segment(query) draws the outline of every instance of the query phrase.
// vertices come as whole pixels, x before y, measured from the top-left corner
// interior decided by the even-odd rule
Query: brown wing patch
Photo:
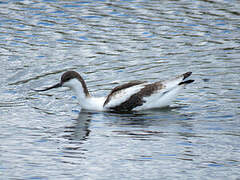
[[[144,81],[131,81],[131,82],[121,85],[118,86],[113,89],[107,97],[106,101],[104,102],[104,106],[110,101],[112,97],[120,91],[124,89],[130,88],[130,87],[138,85],[144,83]]]
[[[142,99],[145,97],[151,96],[151,95],[165,87],[161,82],[155,82],[157,83],[148,84],[137,93],[132,95],[129,99],[117,106],[113,107],[111,107],[112,110],[119,111],[130,111],[134,108],[138,106],[140,106],[144,104],[146,102]]]
[[[143,97],[147,97],[153,94],[159,90],[160,90],[164,87],[166,87],[160,82],[155,82],[155,83],[144,85],[146,86],[137,93],[139,97],[140,96]]]

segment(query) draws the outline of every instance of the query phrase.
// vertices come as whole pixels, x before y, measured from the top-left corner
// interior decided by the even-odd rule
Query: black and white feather
[[[150,83],[138,81],[134,81],[117,87],[113,89],[111,93],[108,96],[104,104],[104,108],[108,109],[112,109],[118,111],[125,110],[123,111],[139,110],[155,108],[159,108],[163,107],[168,106],[178,93],[185,85],[194,82],[192,80],[183,81],[192,74],[189,72],[172,79],[163,81],[159,81],[154,83]]]
[[[80,75],[76,72],[72,71],[68,71],[62,75],[60,83],[50,87],[37,91],[44,91],[63,86],[71,88],[77,95],[79,99],[79,102],[82,108],[87,109],[101,111],[107,111],[111,110],[118,111],[136,111],[155,108],[161,108],[167,106],[172,102],[179,92],[182,89],[188,84],[192,83],[195,80],[185,80],[193,73],[189,72],[185,73],[172,79],[150,83],[143,81],[132,81],[128,83],[115,87],[110,93],[107,97],[95,97],[91,96],[88,90],[85,82]]]

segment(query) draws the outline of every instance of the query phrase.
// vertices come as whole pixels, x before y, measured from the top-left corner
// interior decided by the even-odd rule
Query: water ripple
[[[237,179],[239,175],[239,112],[239,63],[240,37],[238,2],[221,0],[173,1],[106,1],[102,0],[86,1],[49,0],[29,1],[16,0],[0,2],[0,55],[1,59],[0,74],[0,102],[1,136],[0,159],[0,179],[96,179],[100,177],[104,179],[149,179],[149,177],[167,179],[192,179],[193,177],[209,179]],[[197,81],[182,92],[170,108],[160,110],[123,114],[104,112],[82,112],[75,96],[65,89],[40,93],[32,91],[58,82],[62,73],[68,70],[78,71],[84,78],[92,94],[107,95],[114,86],[133,80],[157,81],[188,71],[193,71],[193,78]]]

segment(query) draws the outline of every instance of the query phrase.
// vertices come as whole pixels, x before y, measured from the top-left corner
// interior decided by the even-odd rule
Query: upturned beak
[[[50,87],[45,88],[45,89],[40,90],[36,90],[34,91],[40,92],[50,90],[50,89],[62,87],[62,84],[60,83],[58,83]]]

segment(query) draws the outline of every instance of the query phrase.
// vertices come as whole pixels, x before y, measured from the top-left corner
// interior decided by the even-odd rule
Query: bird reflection
[[[89,128],[90,122],[91,122],[92,114],[91,112],[83,111],[79,113],[78,117],[73,125],[66,127],[65,128],[65,134],[66,132],[70,133],[66,138],[70,139],[68,140],[82,141],[86,140],[91,132]]]
[[[89,135],[91,131],[90,132],[89,126],[92,118],[92,114],[91,112],[87,112],[81,111],[83,112],[80,112],[76,120],[75,119],[75,123],[70,126],[66,126],[64,132],[65,135],[63,137],[68,140],[64,146],[63,149],[64,156],[63,154],[64,159],[62,161],[65,163],[77,164],[79,163],[75,161],[76,158],[80,158],[85,159],[85,154],[87,151],[88,150],[83,147],[84,142],[87,140]]]
[[[184,127],[189,126],[187,122],[184,125],[182,121],[189,120],[191,119],[191,115],[183,114],[178,112],[179,107],[167,107],[169,108],[160,109],[156,109],[139,112],[123,113],[109,113],[106,115],[112,121],[107,124],[113,127],[118,127],[113,132],[120,136],[128,137],[141,140],[147,140],[151,139],[155,137],[164,137],[169,135],[168,128],[172,126],[172,125],[177,126],[182,126]]]

